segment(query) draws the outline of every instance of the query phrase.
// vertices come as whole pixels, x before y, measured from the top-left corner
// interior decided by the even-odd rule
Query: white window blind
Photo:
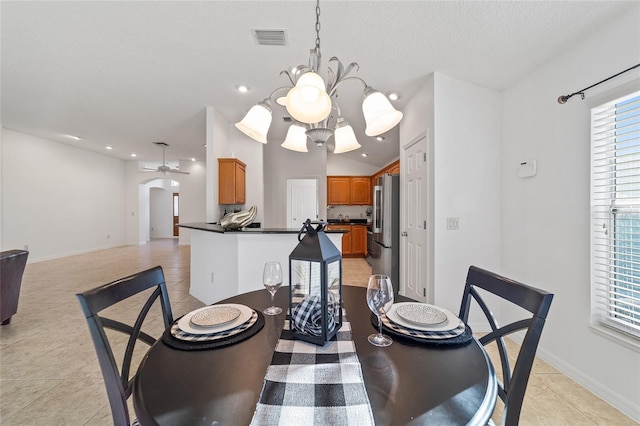
[[[591,120],[591,231],[592,321],[613,327],[629,335],[640,338],[640,92],[636,92],[592,109]]]

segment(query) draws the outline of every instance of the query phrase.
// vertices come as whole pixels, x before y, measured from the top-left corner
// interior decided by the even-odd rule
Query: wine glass
[[[276,261],[265,262],[263,274],[263,281],[264,285],[270,294],[271,296],[271,304],[273,305],[262,312],[267,315],[276,315],[282,312],[281,308],[274,306],[274,295],[281,286],[283,279],[282,269],[280,263]]]
[[[394,302],[394,293],[391,280],[388,276],[377,274],[371,276],[369,279],[366,296],[368,305],[370,309],[378,317],[378,333],[368,336],[368,341],[375,346],[384,347],[391,345],[393,341],[389,336],[382,334],[382,324],[381,315],[385,314],[392,306]]]

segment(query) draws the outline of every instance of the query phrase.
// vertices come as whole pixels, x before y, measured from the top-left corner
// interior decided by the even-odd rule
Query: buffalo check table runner
[[[289,330],[289,321],[285,320],[285,325],[266,373],[263,388],[251,424],[256,425],[374,425],[374,420],[369,400],[365,388],[360,364],[351,335],[350,323],[343,316],[343,325],[334,338],[323,346],[320,346],[294,339]]]

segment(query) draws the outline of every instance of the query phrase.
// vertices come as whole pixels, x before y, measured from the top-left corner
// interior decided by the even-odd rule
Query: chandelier
[[[307,152],[307,139],[322,148],[330,137],[334,136],[336,154],[348,152],[361,147],[352,128],[342,114],[337,101],[337,88],[347,80],[357,80],[364,84],[362,109],[366,124],[365,135],[374,137],[389,131],[401,121],[403,114],[394,108],[388,98],[383,94],[367,85],[365,81],[355,76],[350,76],[351,72],[360,68],[354,61],[345,68],[337,57],[333,57],[328,61],[337,63],[335,71],[329,66],[326,84],[318,72],[321,58],[320,47],[320,6],[317,0],[315,29],[316,33],[315,47],[310,50],[309,64],[297,66],[281,72],[287,76],[291,85],[277,88],[265,99],[252,107],[241,121],[235,124],[238,129],[253,139],[265,144],[272,119],[273,97],[287,90],[286,95],[276,98],[276,103],[286,108],[294,122],[289,128],[285,139],[281,146],[287,149],[300,152]],[[335,123],[332,113],[335,109]]]

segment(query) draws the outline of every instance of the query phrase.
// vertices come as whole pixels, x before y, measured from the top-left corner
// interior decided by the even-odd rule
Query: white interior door
[[[432,255],[429,249],[430,216],[429,211],[430,189],[428,143],[427,136],[422,136],[403,147],[403,163],[401,169],[401,180],[403,199],[401,219],[401,259],[400,288],[401,294],[416,300],[426,302],[432,302],[433,296],[432,286],[429,277],[433,275],[431,264]]]
[[[287,179],[287,227],[290,228],[300,229],[307,218],[315,221],[318,217],[317,184],[317,179]]]

